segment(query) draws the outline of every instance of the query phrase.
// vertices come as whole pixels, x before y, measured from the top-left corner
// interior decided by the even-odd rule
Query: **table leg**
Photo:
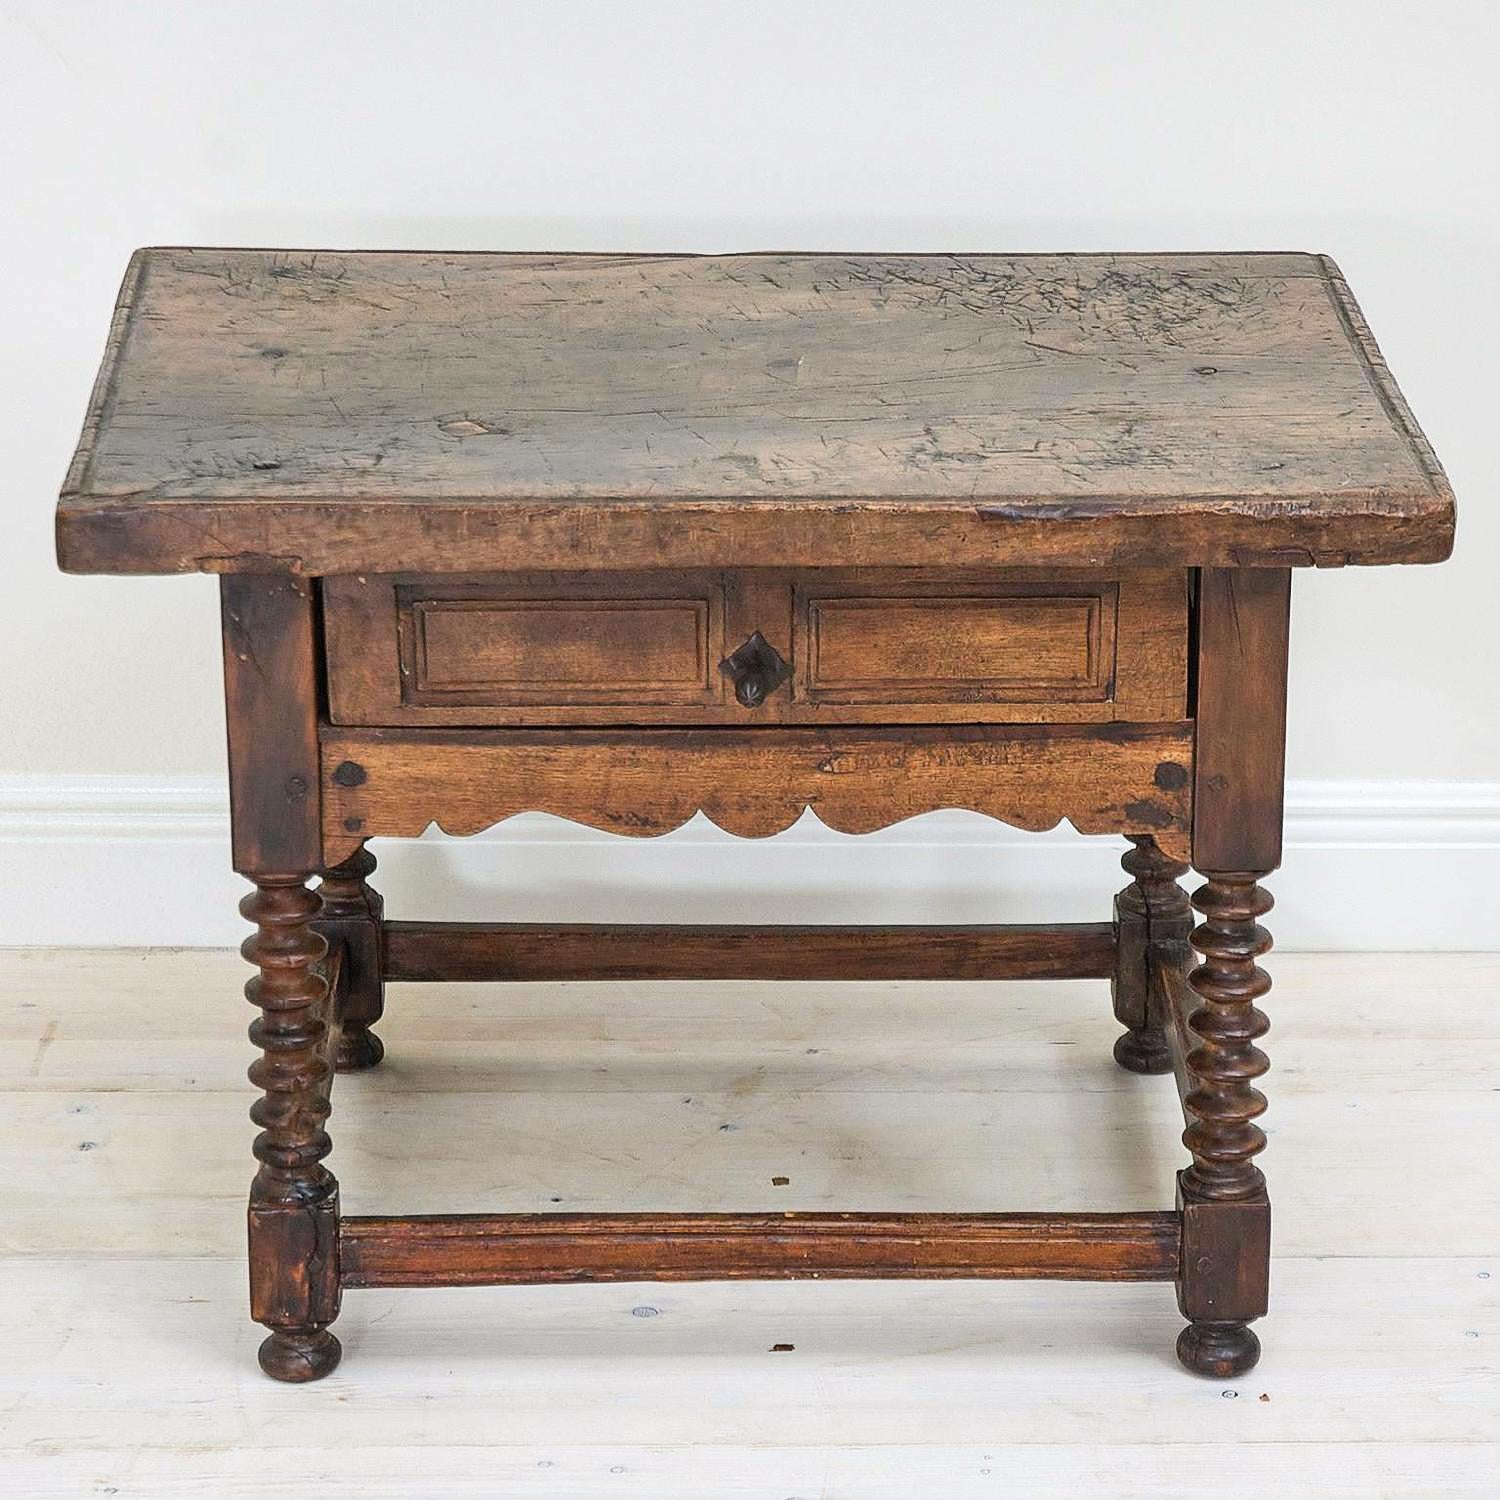
[[[1270,1211],[1264,1178],[1254,1159],[1266,1142],[1256,1121],[1267,1103],[1254,1084],[1269,1065],[1256,1043],[1269,1024],[1255,1003],[1271,986],[1256,960],[1272,943],[1259,921],[1273,903],[1257,882],[1281,862],[1290,573],[1283,569],[1202,569],[1198,578],[1197,684],[1193,866],[1206,880],[1191,902],[1203,919],[1190,938],[1203,960],[1187,977],[1198,1004],[1188,1019],[1183,1105],[1189,1122],[1183,1138],[1194,1160],[1178,1179],[1183,1235],[1177,1300],[1189,1322],[1176,1348],[1186,1368],[1218,1379],[1243,1373],[1256,1365],[1260,1343],[1247,1324],[1268,1308]]]
[[[1256,920],[1270,910],[1273,901],[1252,873],[1214,872],[1192,898],[1204,919],[1190,939],[1204,958],[1188,977],[1200,1004],[1187,1023],[1195,1041],[1186,1061],[1194,1085],[1183,1102],[1191,1121],[1182,1137],[1194,1159],[1178,1180],[1184,1231],[1179,1302],[1190,1323],[1178,1338],[1177,1353],[1184,1365],[1197,1373],[1222,1378],[1244,1373],[1257,1363],[1261,1345],[1247,1322],[1265,1312],[1268,1276],[1269,1210],[1264,1177],[1254,1160],[1267,1141],[1256,1122],[1267,1102],[1254,1083],[1270,1067],[1265,1053],[1255,1044],[1268,1030],[1268,1020],[1254,1003],[1270,990],[1270,979],[1255,960],[1271,947],[1270,935]]]
[[[385,1055],[382,1041],[370,1028],[383,1015],[384,993],[382,950],[383,900],[367,881],[377,865],[374,855],[363,846],[339,865],[324,872],[317,892],[322,901],[321,912],[313,925],[330,943],[343,942],[345,958],[340,1006],[341,1029],[336,1059],[339,1072],[359,1071],[377,1065]]]
[[[230,574],[221,580],[233,865],[256,886],[239,909],[258,929],[241,950],[260,972],[246,986],[247,997],[262,1010],[250,1033],[262,1053],[249,1075],[263,1093],[250,1112],[261,1131],[253,1148],[260,1165],[252,1183],[248,1213],[251,1316],[272,1331],[258,1353],[265,1373],[282,1380],[304,1382],[327,1374],[339,1363],[340,1345],[328,1328],[339,1308],[338,1184],[322,1163],[331,1148],[326,1130],[337,1027],[329,1004],[329,981],[320,970],[329,946],[316,924],[324,903],[305,883],[322,862],[319,798],[317,620],[313,583],[295,575]],[[348,945],[341,941],[329,964],[344,986]]]
[[[1149,971],[1148,955],[1152,944],[1164,942],[1185,943],[1192,924],[1187,895],[1176,882],[1190,867],[1165,855],[1149,835],[1134,835],[1120,863],[1133,881],[1115,900],[1116,957],[1110,988],[1116,1017],[1127,1030],[1115,1041],[1113,1055],[1119,1066],[1142,1075],[1172,1072],[1172,1063],[1165,1033],[1166,1018],[1158,1013]]]
[[[241,913],[258,927],[241,950],[260,972],[246,984],[246,995],[262,1012],[249,1031],[262,1056],[250,1069],[250,1081],[265,1092],[251,1109],[251,1119],[262,1128],[252,1148],[260,1164],[252,1184],[249,1211],[252,1316],[271,1329],[258,1354],[264,1372],[283,1381],[308,1381],[330,1373],[340,1360],[341,1347],[328,1328],[339,1308],[337,1182],[322,1162],[332,1147],[324,1125],[329,1114],[330,1052],[326,981],[315,969],[328,947],[311,922],[320,909],[319,898],[294,878],[262,879],[241,904]]]

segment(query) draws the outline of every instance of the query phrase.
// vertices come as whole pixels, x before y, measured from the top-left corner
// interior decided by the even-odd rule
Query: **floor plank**
[[[319,1387],[282,1389],[255,1372],[240,1258],[249,1137],[243,964],[226,953],[0,952],[1,1252],[0,1470],[7,1491],[32,1496],[246,1497],[292,1481],[323,1496],[822,1496],[1200,1496],[1203,1466],[1214,1461],[1216,1496],[1492,1496],[1500,1454],[1500,1253],[1491,1161],[1500,1118],[1500,957],[1277,955],[1268,1167],[1276,1203],[1277,1255],[1262,1367],[1233,1387],[1183,1376],[1169,1352],[1179,1323],[1169,1287],[975,1283],[794,1283],[354,1292],[339,1323],[347,1362]],[[336,1157],[350,1211],[617,1207],[1152,1207],[1168,1203],[1180,1123],[1169,1081],[1125,1076],[1106,1060],[1113,1026],[1104,985],[1103,984],[395,986],[387,1025],[390,1065],[337,1085]]]
[[[771,1283],[360,1291],[349,1294],[338,1326],[348,1357],[330,1380],[297,1392],[266,1382],[253,1367],[258,1332],[240,1317],[241,1268],[222,1260],[155,1261],[15,1261],[10,1269],[18,1309],[8,1335],[0,1445],[22,1432],[31,1447],[186,1446],[210,1432],[271,1447],[316,1445],[331,1412],[346,1407],[352,1430],[393,1446],[638,1443],[963,1444],[978,1438],[1017,1445],[1167,1441],[1462,1443],[1494,1441],[1500,1284],[1490,1260],[1286,1260],[1279,1264],[1267,1361],[1238,1386],[1184,1377],[1170,1354],[1179,1321],[1169,1287],[962,1283]],[[150,1376],[151,1423],[141,1427],[142,1386],[119,1366],[98,1368],[99,1351],[112,1346]]]
[[[1227,1463],[1224,1449],[1209,1444],[1031,1445],[1000,1444],[827,1446],[814,1451],[766,1445],[605,1445],[596,1450],[559,1447],[416,1449],[361,1444],[307,1449],[111,1453],[21,1458],[7,1473],[33,1500],[75,1500],[81,1496],[115,1496],[127,1500],[262,1500],[268,1495],[358,1496],[363,1500],[492,1500],[498,1495],[623,1500],[768,1500],[910,1500],[915,1494],[977,1500],[1019,1494],[1030,1500],[1076,1500],[1083,1495],[1108,1495],[1114,1500],[1202,1500],[1205,1474],[1212,1473],[1214,1500],[1266,1500],[1315,1495],[1318,1500],[1493,1500],[1500,1445],[1393,1444],[1367,1448],[1333,1443],[1237,1446]]]

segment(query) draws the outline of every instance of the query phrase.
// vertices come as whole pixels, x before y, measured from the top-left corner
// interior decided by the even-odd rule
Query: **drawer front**
[[[1118,574],[898,570],[746,570],[349,577],[324,580],[324,613],[331,718],[349,725],[732,724],[1163,721],[1186,712],[1187,585],[1183,571]],[[764,696],[744,683],[745,661],[760,670]]]
[[[796,622],[804,648],[798,654],[797,694],[804,703],[821,705],[998,704],[1049,702],[1104,702],[1110,697],[1115,658],[1118,589],[1112,582],[1066,589],[1044,584],[965,594],[945,592],[940,584],[909,583],[902,592],[836,590],[824,581],[798,587]]]
[[[717,665],[725,653],[725,576],[706,572],[444,575],[410,579],[374,576],[324,580],[324,613],[333,722],[353,724],[448,723],[688,722],[724,704],[733,689]]]
[[[530,590],[519,596],[435,597],[433,588],[397,589],[398,633],[404,701],[411,706],[635,705],[648,704],[701,706],[719,701],[716,649],[722,639],[722,604],[718,592],[707,585],[701,589],[656,593],[644,586],[637,596],[548,598]]]

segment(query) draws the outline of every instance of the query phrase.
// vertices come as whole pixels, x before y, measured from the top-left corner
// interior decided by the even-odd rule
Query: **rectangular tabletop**
[[[60,561],[76,572],[458,570],[522,567],[871,564],[1286,565],[1438,561],[1451,549],[1453,497],[1334,264],[1300,254],[1138,255],[832,255],[647,256],[149,249],[133,257],[58,520]]]

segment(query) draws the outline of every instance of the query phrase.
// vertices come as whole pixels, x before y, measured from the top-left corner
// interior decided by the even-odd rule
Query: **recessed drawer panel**
[[[807,646],[798,683],[808,702],[863,704],[1018,702],[1040,701],[1101,702],[1109,697],[1114,658],[1117,590],[1111,583],[1064,593],[1016,585],[1009,591],[962,595],[913,591],[904,595],[822,595],[815,584],[799,592],[799,623],[804,623]]]
[[[420,597],[410,600],[400,614],[405,701],[415,704],[699,703],[717,698],[710,634],[717,612],[710,597],[587,599],[449,599]]]
[[[706,571],[342,577],[323,580],[330,717],[338,724],[692,723],[734,698],[718,664],[725,653],[725,575]]]
[[[678,724],[695,725],[1174,721],[1186,712],[1187,577],[1181,570],[1116,575],[1011,570],[835,569],[797,571],[752,569],[729,570],[338,577],[322,581],[330,718],[346,725]]]

